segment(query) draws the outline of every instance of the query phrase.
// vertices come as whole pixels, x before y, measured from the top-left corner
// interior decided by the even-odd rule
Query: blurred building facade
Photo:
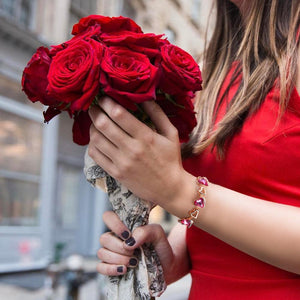
[[[78,253],[86,256],[95,255],[99,245],[98,238],[104,229],[101,216],[106,204],[105,195],[91,187],[86,181],[82,171],[85,148],[73,144],[71,135],[72,121],[65,113],[44,125],[42,118],[43,107],[38,104],[31,104],[21,90],[21,81],[22,71],[37,47],[43,45],[48,46],[60,43],[69,38],[72,26],[80,17],[97,12],[97,2],[89,0],[0,0],[0,150],[0,272],[15,271],[30,269],[43,268],[54,258],[55,249],[64,246],[63,254]]]
[[[43,123],[42,112],[44,108],[38,104],[31,104],[21,90],[21,81],[22,71],[37,47],[59,44],[69,38],[72,26],[79,18],[91,14],[99,14],[113,16],[123,15],[133,18],[145,32],[164,33],[171,41],[189,52],[196,58],[203,48],[203,39],[207,17],[211,8],[211,1],[199,0],[27,0],[0,0],[0,272],[18,271],[30,269],[43,268],[53,259],[55,246],[65,244],[64,256],[70,253],[79,253],[86,256],[95,255],[99,246],[98,239],[104,228],[101,215],[107,208],[106,196],[101,192],[92,188],[85,180],[82,170],[85,148],[73,144],[71,134],[72,121],[66,113],[55,118],[48,124]],[[157,211],[153,220],[170,222],[170,218],[161,211]]]
[[[204,37],[206,33],[206,28],[211,28],[211,26],[207,27],[208,18],[212,10],[213,0],[126,0],[98,0],[99,9],[103,14],[111,16],[116,16],[120,14],[127,16],[135,20],[142,28],[143,32],[153,32],[157,34],[165,34],[169,40],[190,53],[196,60],[203,50],[204,44]]]

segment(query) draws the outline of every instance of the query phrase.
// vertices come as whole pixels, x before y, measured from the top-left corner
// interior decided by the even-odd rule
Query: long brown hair
[[[188,144],[184,146],[183,154],[199,153],[209,145],[217,147],[219,156],[223,157],[226,145],[239,130],[248,116],[259,108],[269,91],[276,81],[280,90],[278,120],[287,106],[292,89],[295,85],[296,72],[297,68],[300,20],[300,9],[299,0],[255,0],[247,1],[247,14],[243,20],[239,10],[230,0],[216,0],[217,10],[215,29],[209,44],[204,54],[203,65],[203,89],[197,96],[195,108],[198,116],[198,124]],[[239,88],[228,106],[225,116],[215,127],[214,125],[216,114],[224,96],[218,94],[226,76],[234,61],[239,62],[233,76],[232,82],[242,73],[242,78]],[[221,96],[221,102],[216,101]]]

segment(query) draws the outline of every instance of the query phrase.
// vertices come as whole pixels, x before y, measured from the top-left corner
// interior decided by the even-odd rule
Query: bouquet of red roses
[[[140,112],[139,104],[146,101],[155,100],[164,110],[173,124],[178,130],[181,141],[187,141],[189,134],[196,124],[192,101],[195,91],[200,90],[202,81],[199,66],[189,54],[180,48],[172,44],[162,35],[157,35],[150,33],[143,33],[140,27],[129,18],[93,15],[81,19],[73,28],[73,38],[59,45],[48,48],[40,47],[33,56],[24,70],[22,81],[23,90],[32,102],[38,101],[49,107],[43,115],[46,122],[63,111],[67,111],[74,120],[73,131],[73,141],[81,145],[86,145],[89,141],[89,129],[91,122],[87,112],[88,108],[101,96],[108,95],[138,116]]]
[[[89,144],[89,129],[91,122],[88,113],[89,106],[97,104],[99,98],[106,95],[112,98],[144,122],[148,122],[140,104],[146,101],[156,101],[162,108],[178,131],[181,141],[187,141],[190,133],[196,124],[196,120],[192,100],[196,91],[200,90],[202,81],[199,66],[189,54],[180,48],[172,44],[162,35],[156,35],[152,33],[143,33],[140,27],[129,18],[92,15],[82,19],[74,25],[72,33],[74,37],[63,43],[50,48],[40,47],[33,56],[24,70],[22,80],[23,90],[32,102],[38,101],[49,107],[44,113],[45,123],[63,111],[67,111],[74,120],[73,129],[73,141],[81,145]],[[157,255],[152,245],[143,245],[136,255],[139,259],[139,264],[135,269],[131,269],[122,277],[111,277],[108,286],[108,299],[112,300],[121,299],[149,299],[162,293],[165,288],[162,269]],[[105,178],[110,201],[114,210],[130,230],[147,223],[152,204],[138,198],[110,176],[86,154],[85,163],[85,172],[87,179],[95,185],[98,178]]]

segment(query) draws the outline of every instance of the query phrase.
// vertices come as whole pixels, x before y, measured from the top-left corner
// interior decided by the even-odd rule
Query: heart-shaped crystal
[[[187,219],[183,219],[179,220],[180,223],[187,226],[189,229],[193,224],[193,220]]]
[[[194,201],[194,205],[202,208],[205,206],[205,199],[204,198],[200,198]]]
[[[197,179],[199,184],[201,184],[207,186],[208,186],[208,182],[207,178],[203,177],[198,177]]]

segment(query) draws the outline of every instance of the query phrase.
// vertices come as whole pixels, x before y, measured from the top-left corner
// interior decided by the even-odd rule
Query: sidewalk
[[[190,288],[191,284],[191,277],[190,275],[186,275],[185,277],[167,287],[166,291],[164,293],[161,297],[157,298],[157,300],[187,300],[188,298]]]
[[[36,291],[32,291],[16,287],[12,285],[0,283],[0,300],[45,300],[50,299],[49,291],[42,289]],[[191,282],[189,274],[177,282],[170,285],[165,292],[161,297],[157,298],[157,300],[187,300]],[[92,280],[81,288],[80,295],[80,300],[104,300],[104,297],[99,297],[99,282],[96,280]],[[60,300],[65,300],[66,290],[64,286],[60,286],[56,294],[52,295],[51,299]],[[123,299],[126,300],[131,300],[129,299]]]
[[[50,297],[49,291],[42,289],[36,291],[32,291],[16,287],[11,285],[5,284],[0,284],[0,299],[3,300],[49,300],[47,299],[56,300],[66,300],[66,287],[60,286],[55,294]],[[97,282],[94,280],[84,285],[81,290],[79,300],[99,300],[98,293]]]

